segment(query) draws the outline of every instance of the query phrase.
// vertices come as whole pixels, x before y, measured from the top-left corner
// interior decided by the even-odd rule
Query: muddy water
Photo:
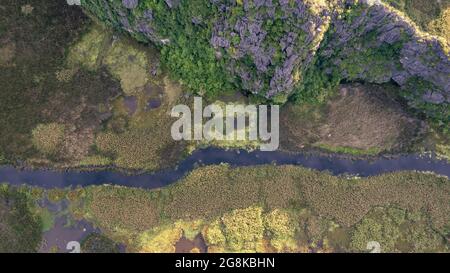
[[[201,253],[206,253],[207,251],[207,246],[205,241],[202,235],[198,234],[193,240],[189,240],[184,235],[175,245],[175,252],[178,253],[190,253],[194,250],[198,251]]]
[[[409,155],[392,158],[381,158],[374,160],[354,160],[344,159],[337,156],[324,156],[286,153],[278,151],[274,152],[265,152],[257,151],[251,152],[235,150],[224,150],[216,148],[199,149],[180,163],[177,168],[170,170],[165,170],[150,174],[149,173],[132,175],[128,175],[112,170],[104,170],[84,172],[73,170],[64,172],[47,170],[22,170],[7,166],[0,167],[0,182],[6,182],[16,185],[26,184],[46,188],[57,188],[96,185],[106,184],[121,185],[132,187],[139,187],[149,189],[163,187],[175,182],[189,172],[201,165],[210,165],[224,163],[228,163],[232,166],[247,166],[269,164],[283,165],[287,164],[301,166],[321,171],[328,171],[335,175],[349,174],[365,177],[391,172],[412,170],[433,172],[440,175],[450,177],[450,165],[447,161],[413,155]]]

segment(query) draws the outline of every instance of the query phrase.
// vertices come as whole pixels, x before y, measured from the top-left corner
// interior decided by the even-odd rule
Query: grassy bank
[[[82,197],[73,202],[71,208],[78,216],[91,220],[110,237],[127,244],[129,251],[174,251],[174,244],[184,235],[191,239],[201,233],[211,251],[365,251],[365,241],[374,238],[382,243],[387,251],[446,251],[445,237],[450,233],[449,179],[430,174],[407,172],[393,173],[364,179],[338,177],[293,166],[269,166],[238,168],[234,169],[224,165],[198,168],[176,184],[163,189],[150,191],[123,187],[107,186],[88,187],[82,190]]]

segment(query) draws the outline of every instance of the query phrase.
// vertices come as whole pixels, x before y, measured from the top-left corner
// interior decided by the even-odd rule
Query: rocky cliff
[[[401,94],[412,107],[442,122],[449,122],[450,84],[450,58],[446,41],[419,31],[416,25],[392,7],[375,0],[235,0],[166,0],[162,1],[144,0],[85,0],[81,2],[85,9],[111,26],[125,31],[140,41],[153,43],[161,47],[163,59],[168,67],[188,86],[201,94],[217,93],[229,89],[238,88],[280,103],[284,102],[288,96],[295,94],[300,97],[317,96],[324,90],[342,80],[384,83],[393,81],[403,88]]]

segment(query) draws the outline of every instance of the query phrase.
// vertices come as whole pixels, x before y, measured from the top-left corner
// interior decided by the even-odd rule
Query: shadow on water
[[[16,185],[24,184],[46,188],[57,188],[109,184],[144,188],[149,189],[163,187],[175,182],[200,165],[211,165],[223,163],[227,163],[234,167],[241,166],[251,166],[268,164],[287,165],[296,165],[320,171],[328,171],[335,175],[349,174],[364,177],[397,171],[426,171],[450,177],[450,164],[443,160],[439,160],[428,157],[422,157],[415,155],[407,155],[394,158],[380,158],[376,160],[353,160],[341,158],[337,156],[326,156],[299,154],[292,154],[279,151],[271,152],[254,151],[250,152],[239,150],[225,150],[217,148],[207,148],[196,151],[180,163],[176,169],[159,171],[155,173],[131,175],[127,175],[113,170],[83,171],[72,170],[68,171],[36,170],[22,170],[7,166],[0,168],[0,181]]]

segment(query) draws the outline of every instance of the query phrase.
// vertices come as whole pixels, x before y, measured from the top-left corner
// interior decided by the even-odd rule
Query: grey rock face
[[[398,14],[380,4],[364,7],[359,16],[350,21],[342,20],[336,15],[333,20],[335,32],[326,48],[321,53],[323,58],[335,58],[334,63],[343,70],[343,74],[346,75],[345,67],[340,66],[343,60],[351,60],[357,58],[367,50],[377,50],[382,47],[391,46],[398,43],[399,49],[395,56],[390,56],[388,61],[384,65],[382,73],[374,73],[374,67],[372,63],[367,63],[365,67],[359,67],[360,71],[358,78],[365,81],[379,83],[387,82],[393,80],[403,88],[411,78],[418,78],[434,85],[439,93],[425,94],[422,99],[435,103],[444,103],[445,97],[450,98],[450,58],[438,40],[432,37],[423,37],[417,30]],[[366,39],[372,39],[368,43]]]
[[[328,29],[328,22],[322,18],[324,14],[313,14],[308,11],[311,7],[303,1],[297,0],[291,3],[287,0],[274,1],[270,0],[248,1],[243,1],[244,13],[232,24],[229,19],[233,4],[229,1],[215,0],[211,1],[223,12],[223,16],[216,21],[210,42],[213,47],[220,47],[230,51],[230,58],[228,68],[229,72],[240,81],[245,89],[255,94],[259,94],[270,98],[280,93],[290,94],[293,90],[296,82],[294,74],[308,66],[312,59],[313,49],[320,41],[319,37]],[[277,37],[269,36],[271,26],[266,23],[269,21],[273,22],[281,19],[282,25],[282,31],[278,30]],[[282,10],[281,14],[276,14],[276,6]]]
[[[130,9],[135,9],[138,5],[139,4],[138,0],[122,0],[122,3],[125,8]]]
[[[242,0],[242,8],[238,14],[233,13],[238,5],[236,1],[222,0],[204,0],[219,12],[213,24],[208,43],[215,49],[216,57],[225,63],[224,69],[235,79],[239,86],[249,92],[271,98],[279,94],[291,94],[302,82],[301,77],[317,57],[329,65],[323,69],[330,75],[336,71],[340,71],[340,76],[349,80],[360,80],[375,83],[382,83],[393,81],[404,88],[409,87],[412,79],[418,79],[430,83],[429,92],[421,91],[413,95],[427,102],[439,104],[450,101],[450,60],[449,55],[437,39],[430,36],[423,36],[404,18],[378,1],[335,0],[327,1],[325,6],[321,6],[319,2],[298,0]],[[157,11],[147,10],[141,14],[133,11],[139,4],[138,0],[109,1],[99,0],[104,6],[103,20],[113,22],[129,32],[141,34],[150,41],[162,46],[171,45],[166,29],[162,29],[155,21]],[[195,25],[195,29],[201,29],[209,19],[193,13],[184,23]],[[177,0],[164,0],[166,12],[176,12],[181,2]],[[383,59],[383,54],[391,54]]]
[[[436,104],[440,104],[446,101],[444,96],[440,93],[429,91],[427,91],[422,97],[423,100],[430,103]]]

